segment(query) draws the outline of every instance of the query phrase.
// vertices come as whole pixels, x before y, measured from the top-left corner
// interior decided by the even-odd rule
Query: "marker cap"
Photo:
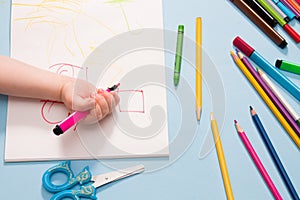
[[[235,46],[248,57],[252,56],[251,55],[255,50],[242,39],[238,36],[233,40],[234,47]]]
[[[275,65],[277,68],[281,68],[280,67],[282,63],[282,60],[277,59]]]
[[[291,27],[287,24],[283,26],[283,28],[293,39],[296,43],[299,43],[300,41],[300,37],[298,33]]]
[[[53,133],[58,136],[62,134],[63,134],[64,131],[61,129],[59,125],[56,125],[54,129],[53,128]]]

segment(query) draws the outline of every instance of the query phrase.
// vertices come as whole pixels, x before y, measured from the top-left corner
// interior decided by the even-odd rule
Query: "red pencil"
[[[256,166],[259,171],[265,182],[269,188],[273,195],[276,200],[282,200],[282,198],[280,194],[274,184],[266,170],[263,165],[261,161],[255,151],[248,138],[243,130],[239,125],[236,120],[234,120],[235,126],[238,133],[247,150]]]

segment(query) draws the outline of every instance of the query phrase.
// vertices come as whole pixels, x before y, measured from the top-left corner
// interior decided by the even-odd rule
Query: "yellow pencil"
[[[211,113],[211,127],[215,143],[215,145],[218,157],[220,168],[222,175],[224,185],[226,193],[227,199],[229,200],[233,200],[234,198],[230,182],[230,180],[227,168],[223,150],[221,140],[218,129],[218,126],[215,118],[213,113]]]
[[[231,51],[230,52],[235,62],[240,69],[252,85],[256,90],[261,97],[269,108],[270,109],[281,124],[292,139],[297,146],[299,149],[300,147],[300,139],[294,131],[290,126],[286,120],[282,115],[274,104],[270,99],[265,92],[257,82],[252,75],[248,70],[241,60]]]
[[[202,18],[198,17],[196,19],[196,110],[197,120],[199,121],[201,116],[202,108]]]

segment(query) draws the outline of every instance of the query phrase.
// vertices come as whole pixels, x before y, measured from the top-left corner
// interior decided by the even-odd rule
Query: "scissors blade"
[[[109,183],[112,182],[128,177],[142,172],[144,171],[144,165],[138,165],[136,166],[131,167],[124,169],[122,169],[117,171],[111,172],[104,174],[93,176],[90,181],[94,181],[93,186],[96,188]]]

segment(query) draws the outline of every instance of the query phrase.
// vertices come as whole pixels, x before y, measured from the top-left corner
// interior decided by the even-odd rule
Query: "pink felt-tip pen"
[[[64,120],[57,124],[53,130],[53,133],[58,136],[62,134],[77,123],[82,119],[86,117],[89,113],[90,112],[89,110],[84,112],[76,111],[74,112],[70,115]],[[120,83],[117,84],[111,87],[107,88],[107,90],[105,91],[110,92],[115,90],[119,87]]]

